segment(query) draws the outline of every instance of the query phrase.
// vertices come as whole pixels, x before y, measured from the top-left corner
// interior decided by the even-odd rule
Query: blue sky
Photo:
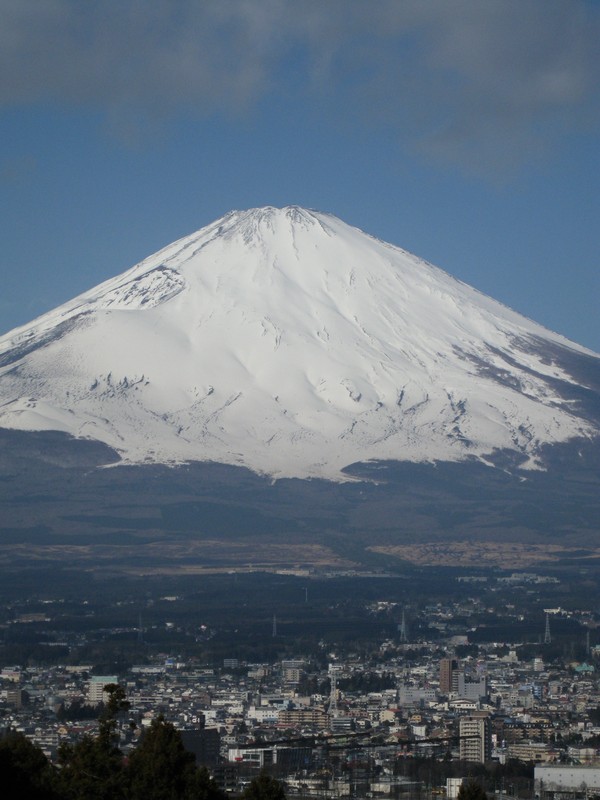
[[[600,3],[582,0],[263,0],[96,0],[0,0],[0,334],[8,331],[127,268],[154,251],[237,207],[297,204],[323,210],[422,257],[543,324],[600,352],[600,203]]]

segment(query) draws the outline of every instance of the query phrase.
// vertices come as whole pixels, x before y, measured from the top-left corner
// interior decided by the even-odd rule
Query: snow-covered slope
[[[552,354],[595,355],[521,316],[407,252],[373,238],[329,215],[294,207],[266,208],[233,213],[178,241],[124,273],[0,339],[0,427],[28,430],[59,430],[108,443],[128,462],[212,461],[241,465],[275,476],[341,478],[340,469],[354,462],[378,459],[455,461],[507,448],[523,452],[533,467],[540,445],[598,435],[597,427],[564,392],[578,383]]]

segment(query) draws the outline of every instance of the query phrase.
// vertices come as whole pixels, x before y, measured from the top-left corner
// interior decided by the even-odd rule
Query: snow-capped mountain
[[[179,240],[125,272],[0,339],[0,427],[24,430],[56,430],[109,444],[125,463],[207,461],[239,465],[277,477],[323,477],[339,480],[346,465],[373,460],[432,461],[486,460],[501,449],[523,453],[526,466],[537,466],[541,446],[599,434],[598,419],[587,410],[585,381],[573,364],[600,362],[597,355],[551,332],[399,248],[380,241],[330,215],[294,207],[266,208],[231,213],[196,233]]]

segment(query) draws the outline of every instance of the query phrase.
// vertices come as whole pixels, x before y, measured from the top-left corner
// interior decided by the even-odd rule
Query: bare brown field
[[[495,567],[507,569],[516,569],[544,564],[558,563],[575,556],[582,556],[582,549],[553,544],[530,544],[514,542],[477,542],[471,541],[441,542],[435,542],[393,545],[380,545],[367,548],[372,551],[397,558],[419,566],[488,567]],[[585,548],[585,558],[600,558],[600,548]]]
[[[0,569],[39,565],[60,565],[98,572],[122,573],[132,575],[184,575],[216,573],[234,571],[294,571],[315,568],[351,568],[356,566],[355,562],[342,558],[327,547],[317,544],[286,544],[206,540],[202,541],[140,543],[131,545],[75,544],[38,545],[34,544],[7,544],[0,546]]]

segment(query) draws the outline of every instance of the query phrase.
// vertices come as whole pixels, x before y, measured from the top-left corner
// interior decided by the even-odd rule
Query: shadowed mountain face
[[[415,542],[522,542],[587,548],[595,545],[599,518],[600,357],[517,314],[404,251],[374,239],[331,216],[293,207],[234,212],[37,320],[0,338],[0,539],[8,549],[2,558],[28,558],[23,546],[45,548],[36,558],[86,558],[97,566],[110,553],[111,564],[187,565],[400,563]]]
[[[112,457],[103,445],[71,439],[62,433],[0,432],[0,504],[3,510],[0,532],[0,566],[51,562],[61,566],[69,564],[94,571],[159,572],[195,571],[240,567],[348,566],[393,567],[417,558],[423,563],[437,563],[439,548],[460,542],[459,563],[474,564],[472,555],[481,544],[497,552],[495,564],[514,566],[513,547],[520,546],[518,566],[527,566],[528,551],[538,552],[532,563],[552,549],[551,559],[597,558],[600,511],[600,456],[592,443],[554,445],[543,453],[548,470],[522,473],[512,452],[497,453],[495,469],[476,460],[455,463],[417,464],[406,462],[375,462],[353,465],[348,471],[360,481],[341,483],[322,480],[283,479],[275,482],[237,466],[195,463],[172,468],[157,465],[97,468]]]

